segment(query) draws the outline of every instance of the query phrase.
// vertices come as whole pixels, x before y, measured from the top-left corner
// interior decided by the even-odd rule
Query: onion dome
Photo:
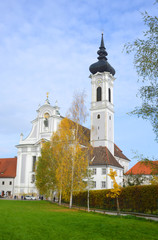
[[[93,74],[94,74],[98,72],[109,72],[113,75],[115,75],[115,70],[108,62],[106,56],[109,54],[106,51],[106,49],[104,45],[103,34],[102,32],[101,44],[98,51],[97,52],[98,56],[99,54],[98,59],[99,61],[93,64],[89,67],[90,72]]]

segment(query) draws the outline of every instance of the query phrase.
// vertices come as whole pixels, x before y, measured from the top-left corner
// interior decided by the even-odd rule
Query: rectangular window
[[[10,180],[9,185],[12,185],[12,181],[11,182]]]
[[[36,175],[32,174],[31,179],[31,183],[34,183],[35,181],[35,176]]]
[[[97,173],[96,169],[93,169],[92,171],[92,175],[96,175],[96,171]]]
[[[36,162],[36,156],[33,156],[33,161],[32,168],[32,172],[35,172]]]
[[[101,188],[106,188],[106,183],[107,182],[103,181],[101,183]]]
[[[5,183],[6,182],[2,181],[2,185],[5,185]]]
[[[102,175],[105,175],[106,173],[106,168],[102,168]]]
[[[93,188],[96,188],[96,181],[93,181]]]

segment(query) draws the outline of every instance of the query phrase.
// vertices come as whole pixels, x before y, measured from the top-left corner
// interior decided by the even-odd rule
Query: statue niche
[[[50,116],[49,113],[45,113],[44,116],[45,120],[44,118],[44,126],[48,128],[49,121],[48,120]]]

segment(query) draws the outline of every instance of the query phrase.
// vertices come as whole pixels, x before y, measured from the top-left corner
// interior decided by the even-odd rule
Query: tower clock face
[[[97,80],[97,85],[100,85],[102,82],[102,80],[100,79]]]
[[[50,117],[49,113],[46,112],[44,115],[44,118],[47,119]]]

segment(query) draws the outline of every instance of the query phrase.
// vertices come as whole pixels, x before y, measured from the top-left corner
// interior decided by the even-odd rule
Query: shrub
[[[120,210],[125,211],[130,211],[146,213],[149,212],[154,213],[152,212],[158,211],[158,185],[146,185],[142,186],[131,186],[123,188],[119,197],[120,209]],[[110,191],[108,190],[91,190],[90,193],[90,207],[93,208],[100,208],[108,210],[116,210],[116,199],[112,199],[108,197],[106,197],[106,194]],[[87,204],[87,192],[85,191],[86,192],[81,192],[75,196],[73,198],[73,204],[79,205],[82,206],[86,206]]]

